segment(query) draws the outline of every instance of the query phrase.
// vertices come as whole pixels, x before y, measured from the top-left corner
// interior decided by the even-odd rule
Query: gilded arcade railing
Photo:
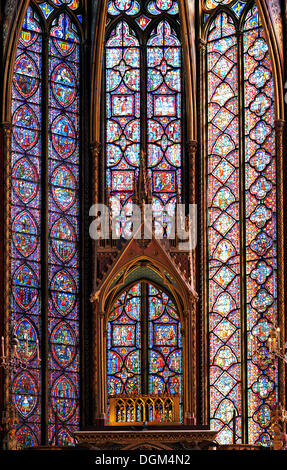
[[[110,407],[110,425],[142,425],[146,423],[155,425],[166,424],[180,424],[180,399],[179,395],[172,394],[174,395],[118,395],[109,397]]]

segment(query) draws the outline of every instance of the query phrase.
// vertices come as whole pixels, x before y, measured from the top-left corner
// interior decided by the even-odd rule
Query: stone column
[[[100,194],[100,187],[99,183],[100,177],[100,166],[99,157],[101,150],[102,145],[98,142],[93,142],[90,147],[92,160],[92,166],[91,164],[92,172],[92,204],[98,203],[101,199]]]
[[[99,304],[96,300],[93,305],[92,338],[92,349],[89,358],[93,372],[92,394],[93,400],[93,425],[99,428],[104,426],[106,417],[105,413],[106,389],[106,383],[105,385],[106,378],[104,372],[104,365],[106,357],[106,347],[105,340],[106,336],[104,330],[104,313],[99,311]]]
[[[196,193],[195,195],[196,187],[196,162],[195,162],[197,147],[197,141],[193,140],[189,140],[186,145],[187,147],[188,161],[189,183],[189,194],[188,201],[190,204],[194,204],[196,200]]]
[[[11,145],[12,127],[11,123],[3,122],[0,126],[0,157],[1,161],[0,166],[1,170],[0,177],[0,203],[2,208],[2,212],[0,220],[0,229],[3,237],[0,241],[0,298],[2,303],[1,324],[1,336],[4,335],[6,349],[5,354],[8,355],[9,347],[10,318],[9,314],[10,294],[10,284],[9,286],[11,268],[10,255],[10,206],[11,184]],[[2,386],[3,393],[1,397],[1,410],[5,413],[9,408],[9,403],[10,399],[9,392],[9,373],[5,373],[2,368]]]

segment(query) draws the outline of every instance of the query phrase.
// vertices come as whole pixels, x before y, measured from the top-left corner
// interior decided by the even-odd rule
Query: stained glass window
[[[173,18],[178,18],[178,5],[174,0],[165,1],[157,0],[144,6],[135,1],[109,1],[108,14],[113,18],[118,15],[119,21],[110,30],[108,25],[106,46],[105,115],[106,180],[111,196],[111,203],[114,214],[118,216],[117,233],[129,228],[129,217],[132,207],[132,199],[140,161],[140,149],[144,152],[153,195],[153,208],[158,221],[166,214],[173,215],[176,196],[181,193],[182,137],[182,109],[181,96],[182,84],[181,61],[181,45],[178,32],[169,23],[169,15]],[[154,23],[158,13],[167,17],[160,22]],[[140,57],[140,40],[143,45],[146,57]],[[131,18],[129,22],[122,18],[123,12]]]
[[[233,408],[240,415],[241,404],[240,339],[240,279],[239,254],[239,171],[238,126],[238,64],[236,30],[230,18],[224,13],[217,17],[210,30],[208,38],[208,123],[209,182],[208,190],[209,196],[209,231],[210,255],[209,272],[210,282],[209,286],[210,336],[210,406],[211,424],[221,431],[217,439],[230,440],[232,435],[231,421],[233,416]]]
[[[182,402],[183,394],[182,371],[182,340],[181,325],[179,321],[179,316],[175,306],[171,299],[163,292],[149,284],[148,289],[147,305],[148,311],[148,347],[149,351],[148,355],[149,369],[148,386],[150,394],[178,394],[181,398],[181,420],[182,418]]]
[[[255,6],[246,17],[243,36],[245,131],[245,160],[246,220],[246,277],[247,309],[247,331],[250,340],[250,332],[257,339],[258,353],[253,359],[249,354],[247,371],[248,381],[248,430],[253,442],[259,442],[265,445],[270,445],[271,438],[270,425],[271,410],[277,399],[277,365],[265,360],[268,346],[268,338],[272,325],[277,325],[276,290],[276,174],[275,147],[275,136],[274,123],[275,119],[274,100],[274,91],[271,62],[263,28],[261,24],[257,8]]]
[[[79,294],[79,202],[78,198],[79,182],[79,42],[77,31],[67,14],[61,14],[52,24],[49,42],[49,161],[49,287],[50,293],[48,327],[50,345],[49,366],[49,394],[51,398],[51,405],[49,409],[49,440],[53,442],[55,438],[55,424],[56,416],[61,424],[58,439],[68,444],[73,442],[73,433],[79,421]]]
[[[148,168],[152,183],[152,189],[154,197],[154,209],[161,214],[164,208],[171,214],[175,204],[177,192],[181,192],[181,52],[180,43],[167,21],[162,21],[149,39],[147,45],[147,59],[148,75],[147,86],[148,148]]]
[[[139,284],[134,286],[128,291],[121,295],[112,310],[108,325],[108,338],[107,342],[108,358],[108,395],[127,394],[141,394],[141,285]]]
[[[135,285],[119,297],[112,309],[108,324],[107,341],[107,360],[108,396],[130,394],[178,394],[181,398],[181,408],[183,395],[182,372],[182,340],[181,325],[178,313],[172,300],[163,292],[152,285],[143,282]]]
[[[135,35],[126,22],[121,20],[107,42],[106,51],[106,118],[107,184],[111,191],[113,211],[118,215],[124,207],[123,213],[131,208],[131,196],[134,190],[135,171],[139,166],[140,140],[140,61],[139,42]],[[120,226],[116,229],[120,232]]]
[[[269,445],[271,440],[270,421],[271,409],[276,401],[277,364],[268,361],[267,342],[271,327],[277,324],[276,299],[276,178],[274,122],[274,95],[271,63],[264,31],[261,24],[257,8],[244,2],[208,0],[204,7],[218,10],[217,17],[208,25],[207,60],[208,151],[208,173],[209,315],[210,345],[210,413],[212,428],[219,430],[218,441],[231,444],[234,415],[236,422],[236,441],[241,442],[244,429],[248,442]],[[238,23],[229,16],[226,9],[221,13],[219,5],[225,3],[243,23]],[[238,49],[243,61],[242,77],[239,72],[237,53]],[[247,373],[243,375],[242,371],[243,357],[247,357]],[[243,36],[242,46],[238,45],[238,32],[241,27]],[[256,354],[254,348],[251,332],[256,341]],[[248,390],[247,399],[243,394],[244,389]],[[239,139],[241,133],[244,139],[241,145]],[[244,87],[239,88],[239,83],[244,83]]]
[[[42,36],[40,16],[32,7],[28,7],[17,48],[12,91],[12,141],[11,172],[12,176],[11,205],[11,330],[18,338],[20,356],[28,348],[29,363],[27,369],[13,371],[11,378],[11,389],[12,399],[19,416],[19,422],[16,426],[16,436],[23,447],[39,445],[42,441],[45,425],[48,429],[48,444],[72,445],[74,441],[73,434],[79,423],[79,192],[79,137],[80,41],[78,32],[70,16],[63,12],[47,25],[50,34],[46,43]],[[63,3],[73,9],[79,8],[79,1],[54,2],[39,5],[46,18],[50,17],[48,13]],[[46,356],[45,345],[47,341],[49,349],[48,363],[45,371],[38,359]],[[43,397],[43,383],[48,380],[48,403]],[[48,407],[48,423],[41,423],[41,416]],[[44,97],[47,101],[47,115],[42,105]],[[48,88],[42,85],[46,81],[45,70],[47,70]],[[49,299],[49,305],[44,305],[43,296]],[[49,53],[48,57],[43,52],[47,45]]]
[[[40,443],[41,435],[41,374],[40,365],[37,361],[36,338],[41,345],[41,298],[40,294],[41,284],[41,204],[42,200],[41,181],[41,158],[42,154],[41,121],[41,102],[42,82],[41,78],[42,56],[42,31],[38,17],[32,9],[28,8],[22,28],[16,54],[12,93],[12,123],[13,127],[12,138],[11,170],[12,174],[11,209],[11,281],[10,320],[11,332],[17,336],[19,343],[18,351],[22,359],[25,352],[25,342],[28,341],[29,369],[25,370],[19,368],[11,373],[11,388],[12,400],[18,413],[19,419],[15,435],[23,446],[36,445]]]

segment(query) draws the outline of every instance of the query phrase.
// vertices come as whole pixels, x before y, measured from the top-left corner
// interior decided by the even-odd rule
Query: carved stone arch
[[[91,297],[93,303],[92,352],[93,356],[92,389],[93,401],[95,406],[94,413],[94,424],[104,423],[106,415],[106,402],[107,398],[106,381],[106,344],[107,324],[111,308],[121,292],[126,291],[132,285],[138,282],[143,281],[158,285],[162,289],[174,300],[183,330],[183,362],[185,366],[183,371],[184,391],[183,397],[184,401],[184,413],[185,423],[191,416],[196,414],[196,385],[197,381],[196,362],[196,303],[197,295],[193,288],[184,276],[174,264],[172,260],[158,240],[153,238],[144,248],[135,238],[130,241],[106,274]],[[142,270],[144,265],[148,272],[145,276]],[[152,277],[152,273],[156,273],[157,281]],[[134,272],[139,269],[138,273]]]
[[[145,282],[149,284],[154,286],[155,288],[160,290],[168,296],[173,302],[176,306],[179,317],[181,322],[184,320],[183,315],[184,309],[182,305],[179,305],[179,299],[174,297],[170,289],[166,286],[162,284],[157,282],[153,279],[151,279],[147,276],[138,276],[138,278],[131,283],[125,284],[115,292],[110,294],[106,300],[106,305],[104,309],[106,313],[105,320],[105,328],[109,320],[109,314],[110,316],[112,306],[116,303],[119,297],[125,292],[135,285],[141,282]]]
[[[84,34],[83,28],[78,19],[69,8],[64,5],[56,7],[55,10],[47,20],[45,20],[42,10],[38,7],[37,0],[24,0],[20,2],[16,1],[14,7],[12,4],[9,13],[11,16],[10,23],[11,21],[10,37],[5,50],[5,55],[3,77],[3,87],[1,117],[1,122],[11,122],[11,111],[12,83],[14,68],[15,57],[23,22],[28,6],[30,5],[38,15],[40,22],[43,34],[48,34],[48,30],[52,21],[63,11],[67,14],[76,25],[80,36],[83,40]],[[86,9],[86,0],[82,0],[82,10]]]
[[[12,23],[10,34],[10,39],[7,45],[6,51],[6,55],[5,66],[3,73],[3,97],[1,114],[2,116],[1,122],[11,122],[11,109],[12,87],[12,82],[14,69],[14,65],[17,47],[23,23],[27,9],[30,3],[41,19],[41,12],[37,5],[34,1],[24,0],[18,7],[14,9],[12,13],[14,21]],[[44,32],[45,26],[43,22],[42,22],[41,26]]]
[[[172,450],[172,448],[167,446],[167,445],[160,443],[153,443],[148,441],[148,438],[146,443],[138,443],[130,445],[125,446],[122,450],[137,451],[141,450],[148,451],[152,451],[156,450],[161,451],[168,450]]]
[[[99,298],[101,311],[108,312],[116,300],[127,287],[143,280],[155,284],[167,294],[174,301],[179,313],[188,310],[190,293],[180,284],[173,285],[171,279],[169,271],[164,265],[146,256],[140,257],[142,256],[133,259],[124,266],[119,269],[119,271],[114,273],[114,278],[120,277],[116,284],[108,283]],[[145,272],[141,271],[144,267]],[[156,276],[151,275],[154,272]],[[128,280],[132,275],[132,279]]]
[[[103,364],[102,373],[102,379],[105,385],[105,403],[107,407],[108,395],[106,388],[107,380],[107,353],[106,355],[107,347],[106,345],[109,319],[111,314],[112,308],[121,294],[127,292],[135,285],[144,283],[152,286],[163,292],[174,302],[179,319],[179,322],[181,326],[182,342],[182,349],[183,355],[182,360],[186,367],[182,369],[183,385],[183,395],[184,411],[186,410],[185,397],[190,384],[188,382],[189,373],[186,373],[188,369],[188,361],[186,352],[187,348],[187,342],[189,339],[188,329],[187,312],[180,307],[173,297],[171,292],[167,289],[153,281],[141,276],[139,279],[127,285],[116,294],[116,296],[111,299],[104,311],[103,333],[104,341],[104,348],[105,354],[102,360]],[[105,416],[106,414],[106,407],[105,409]]]

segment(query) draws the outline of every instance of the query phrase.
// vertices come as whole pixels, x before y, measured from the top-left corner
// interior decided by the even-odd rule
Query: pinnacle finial
[[[147,173],[146,162],[146,155],[144,151],[145,150],[141,150],[140,155],[140,161],[138,178],[137,183],[135,186],[135,201],[138,205],[142,205],[142,203],[151,203],[152,199],[151,180]]]

